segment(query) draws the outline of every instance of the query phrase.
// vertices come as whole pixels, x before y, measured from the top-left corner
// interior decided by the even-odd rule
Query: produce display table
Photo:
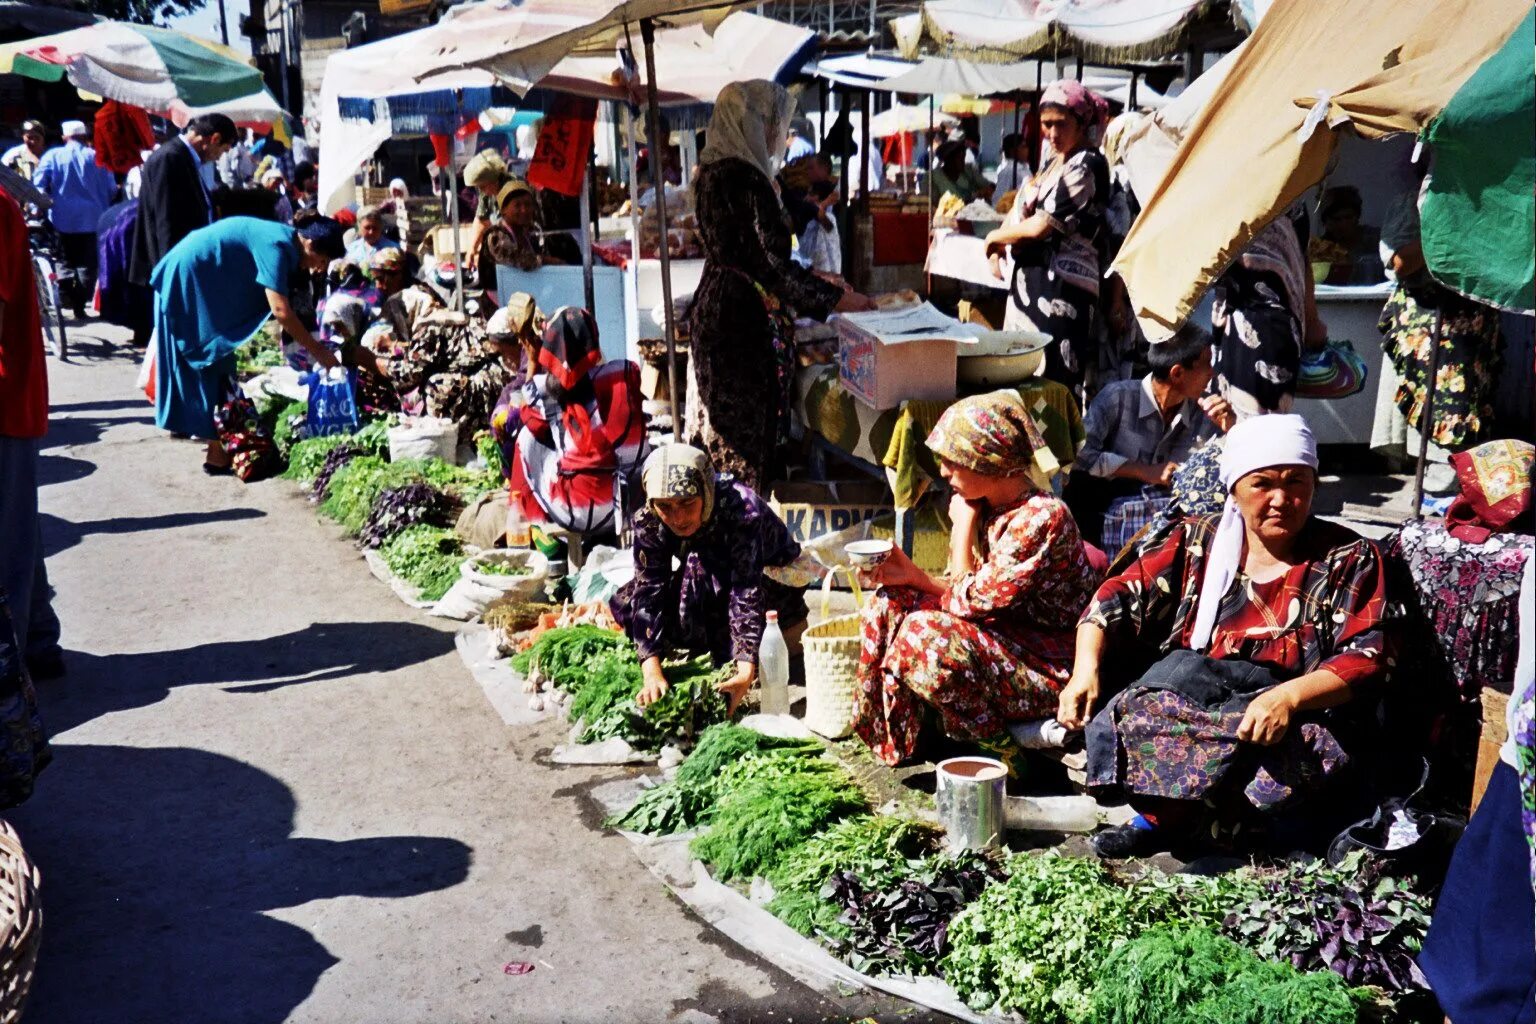
[[[945,228],[933,230],[927,256],[926,271],[930,275],[943,277],[982,287],[1004,291],[1008,289],[1012,274],[1011,257],[1004,257],[1001,280],[993,275],[986,255],[984,239]]]
[[[813,436],[813,445],[874,476],[884,479],[892,489],[898,540],[910,555],[913,543],[913,509],[939,473],[924,441],[951,401],[909,401],[893,409],[876,410],[857,399],[840,384],[836,365],[821,365],[801,369],[794,383],[792,414],[795,423]],[[1053,455],[1063,468],[1073,461],[1086,436],[1081,414],[1068,389],[1055,382],[1036,377],[1019,386]]]

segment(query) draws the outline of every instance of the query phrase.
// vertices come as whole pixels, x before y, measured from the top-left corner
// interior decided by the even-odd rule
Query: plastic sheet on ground
[[[572,765],[629,765],[655,763],[660,755],[656,753],[637,750],[621,737],[612,737],[601,742],[584,744],[574,742],[556,746],[549,759],[554,763]]]
[[[539,711],[530,708],[530,693],[524,692],[524,678],[512,668],[507,658],[499,657],[493,648],[493,635],[490,628],[481,623],[469,623],[459,630],[455,640],[455,646],[461,658],[493,707],[507,725],[529,725],[543,720],[550,713],[547,705]]]
[[[423,610],[430,610],[436,602],[423,600],[419,588],[413,586],[401,579],[392,572],[382,557],[375,550],[364,550],[363,556],[373,576],[388,585],[401,601],[413,608]]]
[[[912,978],[876,977],[859,973],[831,955],[815,941],[799,934],[746,896],[712,878],[704,865],[691,856],[688,844],[693,832],[657,838],[619,829],[648,869],[697,915],[746,950],[774,964],[804,984],[824,994],[838,996],[849,990],[875,989],[974,1024],[997,1024],[1016,1021],[1020,1018],[981,1014],[969,1009],[947,984],[935,977]],[[626,779],[595,788],[591,794],[607,815],[619,813],[632,805],[644,786],[639,779]]]

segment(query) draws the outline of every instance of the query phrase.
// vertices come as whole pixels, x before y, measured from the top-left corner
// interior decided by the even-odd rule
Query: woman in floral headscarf
[[[1092,131],[1104,122],[1108,103],[1074,80],[1064,79],[1051,84],[1041,96],[1040,129],[1055,155],[1043,169],[1021,188],[1005,223],[985,239],[995,275],[1001,280],[1003,250],[1012,249],[1013,273],[1005,325],[1010,329],[1032,329],[1051,335],[1055,343],[1047,350],[1046,376],[1074,388],[1081,386],[1086,373],[1097,365],[1097,310],[1102,259],[1107,239],[1106,214],[1110,183],[1108,164],[1093,143]]]
[[[733,708],[753,683],[766,611],[776,611],[786,635],[792,636],[807,618],[802,592],[764,577],[764,568],[790,565],[801,550],[767,502],[741,483],[715,473],[705,452],[687,445],[670,444],[657,449],[646,461],[641,478],[646,502],[632,520],[635,576],[611,601],[612,614],[638,648],[646,685],[636,700],[644,707],[666,692],[668,685],[661,671],[662,658],[677,652],[709,653],[717,665],[735,664],[736,674],[720,688],[730,695]]]
[[[856,731],[882,762],[893,765],[915,755],[926,705],[936,710],[946,736],[994,745],[1007,744],[1007,724],[1052,716],[1071,669],[1074,624],[1098,583],[1072,516],[1062,502],[1038,486],[1034,455],[1045,446],[1025,405],[1016,392],[1002,391],[962,400],[947,410],[927,440],[953,493],[949,509],[953,524],[949,580],[933,579],[897,548],[872,574],[881,587],[864,611]]]

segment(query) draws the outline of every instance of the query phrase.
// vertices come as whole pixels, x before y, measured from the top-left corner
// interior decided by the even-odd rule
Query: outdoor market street
[[[48,360],[53,412],[41,467],[45,542],[70,673],[39,688],[56,755],[32,798],[11,816],[43,878],[44,928],[40,966],[26,1013],[29,1024],[107,1020],[126,1022],[405,1022],[929,1019],[904,1005],[860,999],[833,1004],[738,950],[674,901],[617,836],[602,834],[586,790],[622,769],[554,768],[543,762],[561,727],[525,733],[504,726],[453,651],[453,623],[412,612],[369,575],[354,549],[282,480],[251,486],[201,473],[198,447],[161,433],[134,382],[139,360],[118,328],[71,325],[72,363]],[[532,973],[510,977],[502,968],[515,960],[535,964]]]

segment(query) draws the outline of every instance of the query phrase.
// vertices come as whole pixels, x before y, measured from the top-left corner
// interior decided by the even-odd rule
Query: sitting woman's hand
[[[1263,692],[1250,703],[1238,728],[1236,735],[1239,740],[1263,746],[1271,746],[1279,742],[1286,734],[1295,708],[1290,695],[1283,685]]]
[[[1070,730],[1085,729],[1100,695],[1100,680],[1097,670],[1081,668],[1074,671],[1067,684],[1060,693],[1056,718],[1061,725]]]
[[[916,565],[900,546],[895,546],[880,564],[861,574],[870,583],[881,586],[903,586],[924,589],[933,582],[926,572]]]
[[[737,661],[737,672],[732,677],[717,685],[718,691],[726,695],[728,702],[728,716],[733,715],[736,709],[745,697],[756,677],[756,667],[750,662]]]
[[[644,684],[636,699],[636,703],[642,708],[648,706],[668,692],[669,684],[664,675],[660,657],[651,657],[642,662],[642,676]]]

